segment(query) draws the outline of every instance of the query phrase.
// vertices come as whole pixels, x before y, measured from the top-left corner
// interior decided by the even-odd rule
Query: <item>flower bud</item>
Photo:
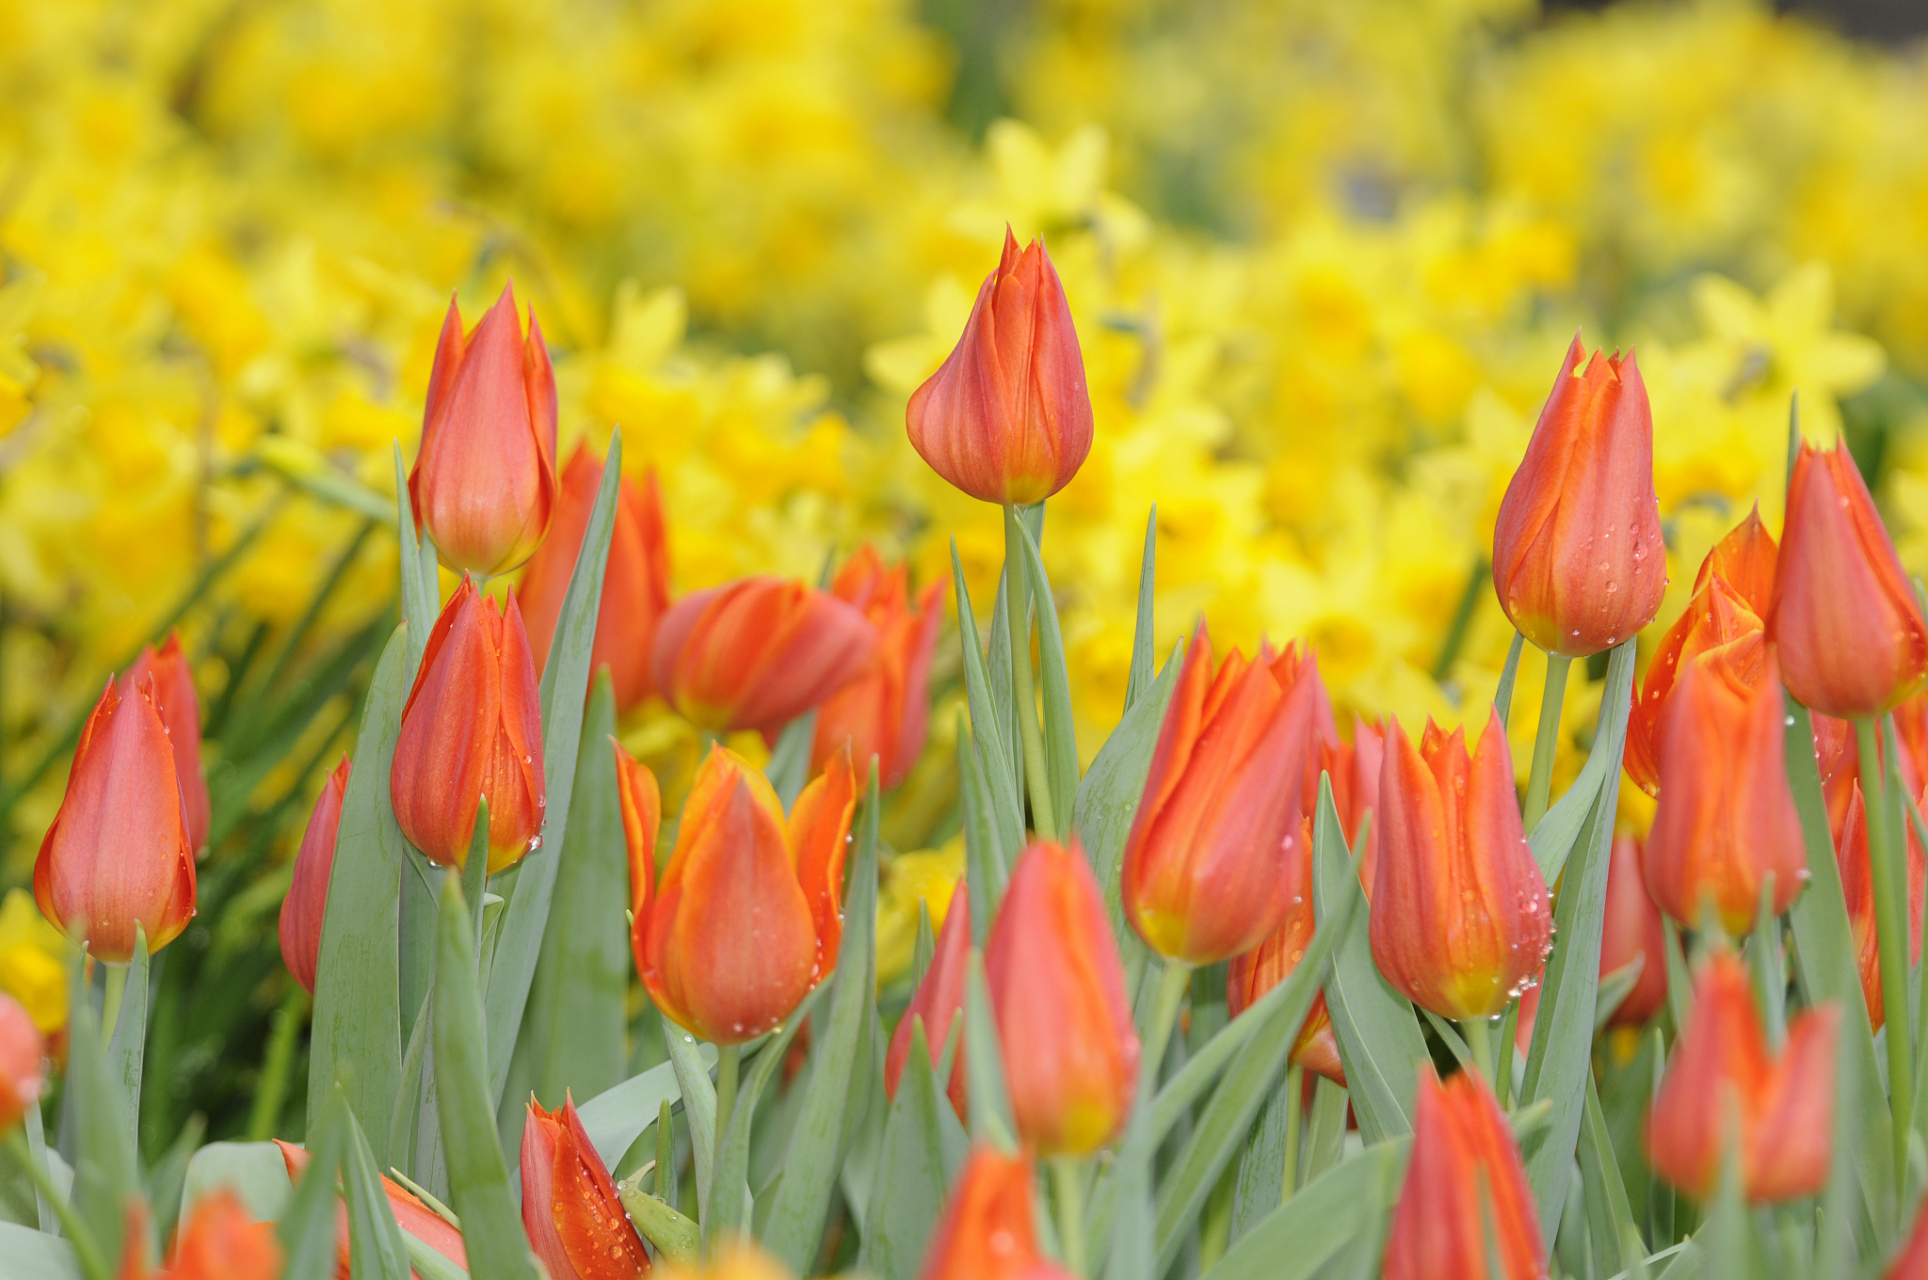
[[[1693,1008],[1656,1095],[1645,1134],[1650,1161],[1656,1173],[1704,1202],[1718,1187],[1724,1152],[1731,1143],[1739,1159],[1745,1195],[1750,1203],[1774,1203],[1817,1193],[1827,1183],[1831,1150],[1839,1007],[1829,1002],[1791,1019],[1786,1044],[1778,1058],[1771,1057],[1746,970],[1731,954],[1716,955],[1696,977]]]
[[[402,1230],[460,1268],[467,1269],[466,1249],[460,1230],[427,1206],[415,1195],[384,1175],[382,1184],[389,1206]],[[336,1280],[349,1280],[351,1256],[350,1229],[345,1205],[337,1205]],[[277,1139],[276,1144],[282,1155],[289,1180],[297,1184],[308,1167],[310,1156],[302,1147]]]
[[[1374,881],[1379,840],[1379,790],[1384,760],[1386,729],[1383,721],[1354,715],[1353,741],[1327,744],[1321,750],[1320,766],[1331,779],[1335,807],[1344,834],[1358,861],[1358,874],[1369,901]],[[1363,850],[1357,846],[1362,828],[1366,835]],[[1370,824],[1366,820],[1369,813],[1374,815]]]
[[[150,646],[144,648],[122,681],[126,687],[135,688],[150,675],[153,679],[157,710],[166,729],[173,754],[191,847],[199,852],[208,842],[212,814],[209,793],[201,762],[201,725],[198,701],[191,670],[181,648],[178,631],[170,634],[158,651]]]
[[[641,977],[658,1009],[692,1034],[719,1045],[741,1044],[777,1027],[834,964],[841,931],[841,885],[846,842],[856,797],[848,756],[841,756],[800,795],[786,824],[781,805],[763,774],[734,753],[715,745],[699,770],[679,823],[676,845],[646,912],[636,917],[632,939]]]
[[[859,610],[831,595],[790,580],[760,575],[689,594],[675,604],[660,621],[654,645],[653,671],[656,690],[697,726],[719,732],[746,729],[775,733],[791,720],[827,700],[863,672],[877,650],[877,632]]]
[[[918,1280],[1069,1280],[1068,1274],[1048,1262],[1038,1247],[1032,1216],[1032,1175],[1028,1157],[1008,1156],[984,1145],[974,1149],[963,1167],[929,1245]]]
[[[551,1280],[635,1280],[651,1270],[641,1239],[631,1225],[608,1171],[581,1124],[572,1101],[566,1099],[560,1111],[548,1112],[531,1098],[520,1154],[522,1222],[532,1247]]]
[[[274,1221],[257,1221],[233,1190],[221,1186],[198,1200],[179,1231],[168,1271],[152,1273],[148,1280],[274,1280],[282,1275],[283,1253]],[[146,1273],[139,1256],[146,1231],[130,1234],[120,1280],[139,1280]]]
[[[504,612],[466,578],[442,612],[430,634],[413,688],[404,709],[391,772],[392,803],[401,832],[432,862],[458,868],[465,866],[481,798],[489,799],[489,874],[507,869],[538,846],[546,802],[540,706],[536,676],[521,615],[512,590]]]
[[[421,446],[408,482],[413,515],[431,536],[442,562],[453,569],[487,576],[513,569],[528,558],[548,531],[557,503],[556,449],[557,411],[555,383],[546,347],[531,310],[527,339],[520,333],[512,285],[465,338],[453,299],[439,338],[428,389]]]
[[[1089,453],[1093,435],[1093,417],[1077,335],[1060,281],[1040,237],[1021,251],[1008,225],[1000,264],[983,282],[960,341],[942,366],[911,395],[905,415],[912,446],[943,479],[970,496],[992,503],[1027,505],[1045,500],[1068,484]]]
[[[930,706],[929,677],[941,617],[938,583],[928,584],[911,608],[907,568],[901,565],[886,570],[875,550],[865,544],[840,571],[831,589],[834,596],[860,610],[876,631],[877,646],[868,666],[820,706],[813,747],[813,762],[818,768],[847,743],[859,772],[875,757],[878,761],[881,788],[893,788],[906,777],[923,752],[927,736]]]
[[[1121,1131],[1132,1106],[1141,1050],[1125,995],[1124,971],[1099,889],[1081,850],[1036,840],[1019,857],[984,948],[985,973],[1002,1046],[1007,1083],[1019,1136],[1041,1155],[1089,1155]]]
[[[1547,1254],[1536,1205],[1512,1130],[1481,1074],[1462,1070],[1441,1085],[1429,1067],[1420,1070],[1411,1153],[1385,1244],[1383,1280],[1432,1280],[1436,1277],[1494,1277],[1488,1260],[1499,1260],[1503,1280],[1537,1280],[1547,1275]]]
[[[1804,842],[1785,771],[1783,695],[1772,655],[1752,636],[1703,653],[1684,666],[1661,718],[1658,740],[1659,798],[1644,852],[1645,877],[1653,902],[1686,928],[1700,927],[1703,909],[1711,906],[1729,937],[1742,937],[1752,929],[1765,876],[1774,874],[1773,912],[1785,912],[1799,892],[1807,876]],[[1758,675],[1748,669],[1758,659]]]
[[[328,892],[342,805],[351,770],[350,762],[345,755],[337,768],[328,775],[305,830],[295,862],[292,882],[284,899],[279,919],[279,938],[285,965],[302,987],[313,995]]]
[[[1791,479],[1775,591],[1766,622],[1789,693],[1809,709],[1844,719],[1866,718],[1893,709],[1918,687],[1928,667],[1928,634],[1917,600],[1866,486],[1844,443],[1824,452],[1802,442]]]
[[[1293,859],[1290,904],[1281,926],[1253,949],[1231,958],[1226,979],[1226,997],[1229,1016],[1236,1018],[1293,973],[1313,939],[1316,925],[1313,897],[1313,861],[1308,855]],[[1291,1061],[1345,1086],[1345,1075],[1324,994],[1320,989],[1305,1018],[1291,1052]],[[1301,829],[1301,848],[1311,850],[1310,820],[1305,820]]]
[[[12,1129],[32,1106],[37,1105],[45,1086],[45,1042],[33,1019],[24,1006],[8,995],[0,994],[0,1135]]]
[[[649,471],[640,489],[625,477],[620,481],[591,657],[591,671],[609,667],[617,712],[627,712],[653,693],[652,650],[657,624],[671,603],[667,528],[655,472]],[[544,669],[602,478],[603,464],[592,457],[586,444],[579,444],[562,471],[559,504],[548,535],[527,563],[518,591],[536,670]]]
[[[1665,932],[1661,914],[1649,894],[1644,876],[1640,842],[1630,834],[1619,834],[1611,845],[1599,968],[1601,979],[1638,959],[1642,966],[1637,980],[1609,1017],[1610,1026],[1638,1027],[1647,1023],[1665,1002],[1668,987]]]
[[[967,1081],[963,1048],[963,1023],[958,1016],[963,1009],[968,956],[971,944],[970,904],[966,883],[960,879],[955,886],[929,967],[901,1017],[889,1045],[885,1067],[886,1094],[893,1100],[912,1046],[912,1023],[921,1018],[933,1067],[938,1063],[955,1021],[957,1042],[947,1093],[960,1119],[967,1118]]]
[[[153,680],[118,684],[110,677],[81,734],[62,803],[40,846],[34,872],[34,895],[42,914],[77,942],[86,941],[96,959],[125,964],[133,957],[136,923],[144,930],[148,949],[155,953],[181,933],[195,912],[196,886],[194,856],[169,735],[159,713]]]
[[[1856,958],[1872,1030],[1879,1031],[1885,1023],[1873,882],[1864,800],[1858,782],[1852,785],[1849,804],[1837,844],[1837,856],[1843,893],[1856,949]],[[1920,961],[1923,937],[1922,928],[1925,891],[1928,887],[1928,858],[1912,823],[1903,822],[1906,829],[1908,897],[1907,916],[1910,933],[1910,965]]]
[[[1381,832],[1370,917],[1370,946],[1382,975],[1409,1000],[1445,1018],[1495,1017],[1525,988],[1550,950],[1552,924],[1546,884],[1523,832],[1515,791],[1511,753],[1497,714],[1493,714],[1470,760],[1461,729],[1448,736],[1430,721],[1416,751],[1395,718],[1389,726],[1380,788]]]
[[[1666,560],[1653,477],[1651,411],[1633,355],[1607,357],[1597,350],[1583,372],[1578,371],[1584,348],[1576,335],[1499,509],[1494,536],[1493,577],[1500,604],[1521,634],[1544,651],[1569,657],[1591,656],[1631,637],[1656,616],[1666,587]]]

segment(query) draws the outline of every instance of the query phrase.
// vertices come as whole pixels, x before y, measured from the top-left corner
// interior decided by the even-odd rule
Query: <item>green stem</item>
[[[1561,725],[1564,696],[1571,658],[1549,653],[1543,696],[1522,820],[1525,831],[1530,834],[1544,815],[1549,803],[1554,759]]]
[[[1140,1070],[1139,1093],[1141,1106],[1157,1093],[1159,1074],[1191,973],[1191,966],[1175,959],[1167,959],[1161,974],[1150,1023],[1146,1026]]]
[[[111,1280],[111,1274],[102,1259],[94,1241],[78,1218],[67,1199],[61,1194],[45,1170],[34,1158],[21,1129],[16,1127],[6,1137],[7,1146],[14,1158],[27,1168],[41,1196],[52,1208],[74,1252],[86,1280]]]
[[[1071,1156],[1057,1156],[1050,1161],[1059,1218],[1060,1243],[1066,1268],[1075,1276],[1086,1276],[1086,1258],[1082,1174],[1083,1159]]]
[[[106,964],[101,1032],[103,1042],[111,1042],[123,1001],[130,966],[123,964]]]
[[[1912,1125],[1913,1081],[1907,1002],[1907,931],[1902,902],[1895,891],[1895,857],[1888,838],[1884,783],[1876,743],[1876,720],[1867,718],[1855,721],[1877,930],[1878,956],[1887,1044],[1896,1169],[1907,1169],[1907,1136]]]
[[[264,1062],[255,1090],[247,1132],[248,1141],[265,1141],[273,1137],[287,1093],[301,1021],[300,1010],[307,993],[295,984],[274,1015]]]
[[[735,1044],[718,1046],[716,1094],[715,1132],[712,1149],[720,1154],[732,1117],[737,1096],[740,1071],[741,1047]]]
[[[1462,1021],[1459,1025],[1472,1057],[1476,1071],[1490,1083],[1496,1080],[1490,1025],[1490,1020],[1484,1017],[1474,1017]]]
[[[1293,1064],[1288,1070],[1285,1083],[1287,1111],[1281,1196],[1280,1204],[1288,1202],[1296,1190],[1303,1115],[1303,1092],[1304,1068]]]
[[[1035,831],[1047,839],[1058,839],[1061,835],[1056,822],[1054,799],[1051,795],[1040,726],[1038,722],[1031,664],[1030,619],[1027,564],[1017,506],[1005,506],[1005,574],[1009,605],[1007,616],[1010,638],[1014,710],[1019,727]]]

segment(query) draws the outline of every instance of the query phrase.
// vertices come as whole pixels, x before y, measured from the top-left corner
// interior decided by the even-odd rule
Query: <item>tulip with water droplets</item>
[[[533,1099],[529,1102],[520,1156],[522,1222],[531,1244],[551,1280],[637,1280],[651,1271],[649,1258],[620,1201],[609,1173],[582,1125],[571,1100],[566,1097],[560,1111],[547,1111]]]

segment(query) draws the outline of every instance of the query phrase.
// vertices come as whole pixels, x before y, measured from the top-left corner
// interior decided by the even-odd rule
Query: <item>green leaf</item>
[[[1125,700],[1124,710],[1128,713],[1140,697],[1150,686],[1153,676],[1154,649],[1155,559],[1156,553],[1157,505],[1153,502],[1147,520],[1136,606],[1133,650]]]
[[[762,1244],[798,1275],[805,1274],[816,1258],[837,1177],[851,1102],[868,1103],[868,1097],[852,1100],[851,1084],[868,1064],[870,1032],[876,987],[875,927],[878,882],[877,855],[880,806],[877,765],[873,757],[844,917],[848,925],[841,938],[828,1017],[812,1050],[815,1061],[783,1162],[785,1173],[759,1234]]]
[[[808,1022],[811,1012],[829,986],[821,984],[808,993],[779,1029],[767,1037],[741,1084],[724,1132],[717,1139],[717,1160],[709,1211],[704,1214],[702,1224],[706,1241],[714,1243],[749,1228],[751,1216],[747,1182],[750,1137],[758,1102],[799,1030]]]
[[[84,1280],[72,1245],[56,1236],[38,1231],[24,1225],[0,1222],[0,1256],[7,1260],[7,1274],[11,1280]]]
[[[443,1183],[439,1176],[432,1176],[426,1165],[434,1162],[431,1154],[440,1151],[439,1117],[434,1099],[432,1068],[430,1064],[433,1003],[431,982],[415,1021],[404,1056],[390,1132],[389,1153],[390,1167],[401,1167],[423,1182]]]
[[[1594,749],[1573,784],[1546,813],[1528,838],[1547,884],[1556,883],[1598,795],[1604,790],[1616,801],[1620,765],[1619,754],[1599,750],[1601,739],[1597,730]],[[1632,659],[1626,659],[1624,678],[1617,678],[1611,659],[1599,720],[1601,731],[1617,721],[1623,726],[1619,733],[1624,743],[1624,724],[1632,699]]]
[[[1271,1093],[1249,1135],[1239,1161],[1229,1239],[1232,1244],[1245,1235],[1284,1198],[1287,1175],[1296,1174],[1296,1166],[1288,1171],[1288,1130],[1293,1111],[1301,1106],[1301,1080],[1296,1072],[1289,1071]]]
[[[1039,679],[1042,705],[1046,772],[1056,812],[1063,821],[1079,788],[1079,755],[1075,735],[1075,721],[1063,638],[1052,589],[1036,542],[1027,530],[1022,539],[1028,577],[1037,618],[1039,653]]]
[[[1007,884],[1007,862],[1000,845],[989,786],[964,712],[960,709],[957,736],[961,822],[966,848],[966,884],[970,902],[972,943],[981,947]]]
[[[1516,632],[1510,644],[1508,653],[1495,694],[1495,705],[1503,726],[1510,722],[1510,711],[1519,664],[1523,652],[1524,636]]]
[[[716,1091],[710,1074],[716,1060],[714,1047],[706,1045],[700,1047],[709,1053],[703,1054],[692,1035],[662,1014],[663,1034],[672,1069],[682,1097],[692,1146],[698,1195],[699,1218],[708,1218],[716,1156]]]
[[[123,994],[107,1048],[107,1061],[110,1080],[120,1094],[120,1105],[128,1126],[129,1149],[137,1152],[144,1054],[147,1035],[150,959],[144,928],[137,922],[135,926],[136,940],[131,960],[125,971]]]
[[[1641,1240],[1615,1154],[1595,1081],[1589,1072],[1584,1082],[1583,1120],[1578,1141],[1578,1157],[1584,1187],[1594,1274],[1607,1275],[1632,1264],[1634,1258],[1623,1253],[1623,1244],[1630,1236],[1636,1242]]]
[[[856,1269],[880,1280],[915,1280],[945,1201],[960,1152],[947,1151],[939,1115],[950,1106],[940,1091],[921,1017],[916,1017],[911,1028],[909,1053],[886,1121]]]
[[[371,1148],[349,1108],[344,1105],[338,1111],[337,1123],[342,1127],[341,1176],[348,1213],[352,1274],[356,1280],[410,1280],[407,1251]]]
[[[1321,1076],[1314,1087],[1312,1102],[1306,1122],[1304,1168],[1299,1184],[1306,1186],[1338,1163],[1343,1156],[1350,1096],[1345,1088]]]
[[[400,898],[404,842],[390,803],[390,773],[409,683],[406,676],[407,626],[397,627],[382,653],[367,693],[351,775],[343,802],[320,942],[309,1060],[309,1098],[328,1099],[338,1079],[363,1130],[380,1135],[375,1157],[384,1164],[401,1071],[399,957]],[[319,1107],[311,1104],[308,1132],[314,1134]]]
[[[326,1102],[318,1108],[319,1118],[309,1144],[309,1160],[280,1220],[278,1235],[288,1258],[282,1280],[333,1280],[336,1263],[337,1221],[337,1178],[346,1132],[339,1113],[349,1105],[340,1088],[331,1090]]]
[[[77,1157],[71,1194],[72,1207],[104,1259],[119,1260],[125,1231],[125,1205],[140,1194],[132,1119],[125,1110],[125,1093],[110,1071],[95,1014],[88,1000],[82,960],[78,956],[73,967],[68,1066],[64,1106],[72,1107]]]
[[[403,1240],[413,1272],[422,1280],[468,1280],[469,1274],[425,1242],[407,1233],[403,1233]]]
[[[1339,1255],[1352,1241],[1368,1232],[1385,1213],[1406,1154],[1406,1143],[1381,1143],[1344,1162],[1314,1182],[1269,1215],[1229,1249],[1220,1262],[1206,1273],[1207,1280],[1308,1280]]]
[[[497,1136],[494,1101],[488,1085],[481,1002],[475,969],[476,941],[459,878],[450,875],[444,880],[434,991],[433,1038],[438,1105],[453,1209],[460,1216],[471,1273],[479,1280],[534,1280],[538,1273],[531,1260]]]
[[[818,715],[817,710],[813,708],[785,725],[765,767],[765,773],[786,811],[790,809],[808,781]]]
[[[607,1090],[578,1106],[578,1117],[605,1165],[612,1169],[651,1123],[658,1122],[663,1105],[678,1102],[682,1095],[673,1062],[662,1063]],[[700,1070],[706,1078],[717,1056],[713,1045],[694,1045]],[[670,1034],[679,1038],[684,1034],[679,1028]]]
[[[164,1240],[172,1235],[176,1226],[188,1165],[202,1143],[206,1128],[205,1117],[195,1112],[188,1120],[160,1159],[149,1169],[146,1180],[149,1203],[153,1211],[157,1237]]]
[[[587,692],[591,649],[598,616],[621,474],[622,442],[620,430],[612,435],[599,488],[562,607],[540,685],[546,805],[539,847],[519,863],[513,891],[500,923],[485,995],[486,1038],[491,1111],[501,1102],[540,951],[567,831]]]
[[[1024,826],[1013,766],[1015,742],[993,699],[993,688],[983,652],[979,648],[979,633],[954,537],[952,541],[953,584],[963,658],[963,670],[974,740],[984,772],[1000,848],[1015,853],[1024,846]],[[992,656],[998,655],[998,639],[1006,630],[994,622]]]
[[[967,958],[964,1049],[971,1138],[974,1143],[987,1142],[1005,1152],[1017,1150],[1017,1132],[1003,1069],[1001,1038],[990,1000],[981,951],[973,946]]]
[[[701,1234],[699,1225],[679,1213],[663,1200],[642,1190],[640,1173],[617,1183],[618,1195],[639,1234],[672,1264],[680,1268],[697,1268],[700,1263]]]
[[[274,1142],[213,1142],[199,1149],[189,1161],[176,1217],[183,1221],[201,1199],[217,1189],[226,1189],[237,1195],[256,1221],[280,1220],[286,1213],[293,1194],[282,1152]]]

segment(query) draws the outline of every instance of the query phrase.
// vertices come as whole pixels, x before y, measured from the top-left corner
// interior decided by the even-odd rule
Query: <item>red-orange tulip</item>
[[[1379,839],[1379,791],[1384,759],[1386,730],[1383,721],[1355,716],[1352,741],[1327,744],[1321,751],[1321,765],[1331,780],[1335,806],[1344,833],[1358,859],[1358,872],[1369,901],[1375,877]],[[1363,850],[1356,847],[1362,827],[1367,834]],[[1365,823],[1368,812],[1373,815],[1371,823]]]
[[[1667,990],[1666,944],[1663,918],[1648,892],[1644,876],[1640,842],[1630,834],[1620,834],[1612,844],[1609,867],[1599,969],[1602,978],[1639,959],[1642,965],[1637,981],[1610,1016],[1610,1026],[1641,1026],[1651,1019],[1665,1001]]]
[[[1429,1068],[1422,1068],[1417,1096],[1412,1152],[1387,1236],[1382,1274],[1386,1280],[1435,1280],[1436,1276],[1465,1280],[1536,1280],[1547,1275],[1547,1254],[1533,1196],[1512,1130],[1485,1080],[1476,1072],[1458,1072],[1442,1086]],[[1496,1254],[1502,1274],[1495,1278],[1488,1263]]]
[[[9,1130],[22,1119],[29,1107],[37,1104],[45,1085],[44,1066],[46,1047],[38,1028],[24,1006],[10,996],[0,993],[0,1134]]]
[[[1279,928],[1289,909],[1299,863],[1308,858],[1300,834],[1306,811],[1303,779],[1316,764],[1320,746],[1317,731],[1322,690],[1313,662],[1274,658],[1267,648],[1251,663],[1233,649],[1214,676],[1210,636],[1201,624],[1186,657],[1152,758],[1143,794],[1123,855],[1121,887],[1125,912],[1144,941],[1161,955],[1195,965],[1212,964],[1251,949]],[[1278,667],[1291,660],[1291,679],[1282,681]]]
[[[656,854],[661,817],[660,789],[653,772],[633,758],[612,736],[610,743],[616,765],[619,806],[623,825],[630,881],[630,918],[639,925],[646,920],[653,896],[656,871]]]
[[[1501,502],[1494,533],[1493,574],[1498,597],[1510,621],[1529,641],[1550,653],[1579,658],[1605,650],[1633,636],[1656,616],[1666,587],[1666,560],[1653,477],[1651,412],[1633,355],[1608,357],[1597,351],[1581,373],[1578,366],[1586,351],[1576,334],[1520,464]]]
[[[667,526],[655,472],[650,470],[639,488],[626,478],[620,481],[601,599],[591,653],[591,670],[609,667],[617,710],[626,713],[653,692],[652,649],[657,623],[671,605]],[[518,591],[537,671],[543,670],[602,478],[603,464],[592,457],[586,444],[579,444],[562,471],[559,504],[549,534],[529,560]]]
[[[942,614],[938,606],[940,583],[928,584],[911,608],[908,571],[903,564],[887,569],[873,548],[865,544],[840,571],[832,586],[833,595],[863,612],[875,630],[879,642],[867,668],[819,707],[812,759],[818,768],[847,743],[860,772],[873,756],[878,760],[881,786],[887,789],[901,782],[923,753],[928,731],[930,669]]]
[[[194,913],[196,890],[194,855],[169,736],[159,713],[153,681],[119,685],[111,677],[82,731],[61,805],[40,846],[34,873],[34,893],[41,913],[77,941],[87,940],[95,957],[113,963],[128,963],[134,951],[136,923],[144,930],[149,951],[158,951],[182,932]]]
[[[1510,750],[1497,715],[1493,714],[1470,760],[1461,729],[1448,736],[1430,722],[1416,750],[1395,718],[1389,726],[1380,791],[1380,839],[1370,922],[1371,949],[1382,975],[1405,996],[1442,1017],[1465,1019],[1499,1015],[1539,970],[1550,947],[1552,924],[1546,884],[1521,827]]]
[[[960,1118],[967,1116],[966,1078],[960,1014],[964,1004],[967,959],[971,943],[970,907],[966,882],[960,879],[955,885],[929,968],[900,1019],[889,1046],[885,1066],[885,1091],[893,1100],[912,1046],[912,1020],[922,1019],[932,1064],[936,1065],[956,1021],[957,1046],[947,1093]]]
[[[465,865],[481,798],[489,800],[489,873],[494,874],[516,863],[537,845],[545,808],[543,749],[537,680],[524,626],[513,591],[503,612],[466,578],[442,612],[429,636],[415,683],[405,706],[391,772],[392,807],[404,835],[434,863],[460,868]]]
[[[1803,839],[1787,778],[1784,751],[1784,702],[1772,655],[1747,638],[1705,653],[1684,665],[1661,719],[1659,741],[1660,795],[1644,853],[1645,879],[1654,903],[1683,925],[1698,928],[1704,907],[1711,906],[1730,937],[1751,932],[1765,876],[1775,876],[1773,911],[1784,912],[1798,894],[1807,876]],[[1746,667],[1758,658],[1762,665],[1758,675],[1750,676]]]
[[[344,756],[339,766],[329,774],[306,827],[295,862],[292,880],[279,916],[279,938],[285,966],[305,990],[313,994],[326,904],[342,805],[351,770],[350,761]]]
[[[1851,789],[1851,798],[1836,847],[1842,886],[1856,948],[1861,982],[1873,1030],[1879,1031],[1885,1023],[1868,833],[1863,797],[1857,782]],[[1908,920],[1911,938],[1910,964],[1919,962],[1922,953],[1924,896],[1928,891],[1928,857],[1911,823],[1903,822],[1907,829]]]
[[[1042,501],[1066,486],[1088,455],[1093,438],[1093,418],[1078,338],[1061,284],[1040,237],[1021,251],[1008,226],[1000,264],[984,281],[960,341],[942,366],[912,394],[907,407],[908,434],[913,447],[940,476],[966,494],[987,502],[1024,505]]]
[[[548,1112],[532,1099],[529,1104],[520,1157],[523,1225],[534,1251],[552,1280],[633,1280],[650,1272],[650,1262],[637,1232],[632,1228],[609,1173],[582,1126],[572,1102],[566,1098],[560,1111]]]
[[[763,774],[734,753],[716,745],[700,768],[681,818],[674,850],[645,914],[637,916],[632,937],[639,972],[657,1008],[691,1033],[719,1045],[740,1044],[779,1026],[813,985],[834,969],[841,932],[841,888],[845,846],[856,799],[849,756],[839,756],[798,798],[787,824],[779,801]]]
[[[684,596],[660,621],[654,646],[654,679],[657,691],[697,726],[717,731],[753,729],[771,732],[831,697],[863,672],[877,650],[877,632],[860,610],[828,593],[788,580],[765,576],[747,578]]]
[[[1130,1113],[1139,1065],[1140,1047],[1125,994],[1124,972],[1099,890],[1082,851],[1036,840],[1019,857],[985,944],[984,961],[988,988],[999,1031],[1012,1107],[1020,1136],[1040,1155],[1088,1155],[1117,1135]]]
[[[460,1230],[427,1206],[416,1196],[384,1175],[381,1182],[390,1206],[401,1229],[461,1268],[467,1268],[465,1244]],[[351,1243],[347,1209],[345,1204],[337,1206],[337,1257],[336,1280],[350,1280]],[[283,1155],[285,1168],[291,1182],[299,1182],[308,1165],[310,1155],[305,1149],[277,1139],[276,1144]]]
[[[1068,1274],[1047,1261],[1038,1248],[1032,1217],[1032,1182],[1030,1161],[1022,1156],[1006,1156],[988,1147],[977,1147],[967,1160],[931,1241],[918,1280],[1069,1280]]]
[[[1697,976],[1692,1011],[1655,1098],[1646,1133],[1651,1165],[1661,1176],[1703,1201],[1718,1186],[1724,1150],[1731,1141],[1739,1157],[1746,1198],[1753,1203],[1779,1202],[1817,1193],[1827,1182],[1831,1145],[1839,1006],[1827,1003],[1794,1018],[1788,1026],[1788,1040],[1778,1059],[1770,1056],[1747,971],[1732,955],[1717,955]]]
[[[1788,490],[1786,523],[1773,600],[1766,621],[1789,693],[1810,709],[1841,718],[1862,718],[1889,711],[1915,691],[1928,671],[1928,632],[1913,591],[1866,486],[1844,443],[1822,452],[1802,442]]]
[[[199,1200],[178,1233],[170,1266],[164,1271],[149,1271],[143,1264],[145,1229],[130,1231],[118,1280],[274,1280],[282,1274],[283,1254],[274,1222],[257,1222],[233,1191],[221,1187]]]
[[[171,633],[158,651],[151,646],[145,647],[123,679],[124,686],[136,689],[149,675],[153,679],[157,708],[172,747],[191,846],[198,851],[208,842],[211,818],[210,797],[201,762],[201,724],[198,701],[191,670],[180,645],[178,633]]]
[[[557,407],[554,379],[546,347],[531,310],[527,339],[521,334],[512,285],[465,338],[453,298],[439,338],[428,389],[422,441],[408,484],[413,513],[431,536],[444,564],[484,576],[508,571],[527,559],[547,533],[557,505],[556,447]]]
[[[1312,858],[1295,858],[1295,879],[1290,882],[1290,904],[1282,925],[1255,948],[1230,959],[1226,982],[1226,996],[1229,1015],[1236,1018],[1294,971],[1315,935]],[[1292,1049],[1291,1060],[1344,1086],[1345,1075],[1323,990],[1317,994]],[[1311,848],[1310,820],[1301,825],[1301,847]]]

